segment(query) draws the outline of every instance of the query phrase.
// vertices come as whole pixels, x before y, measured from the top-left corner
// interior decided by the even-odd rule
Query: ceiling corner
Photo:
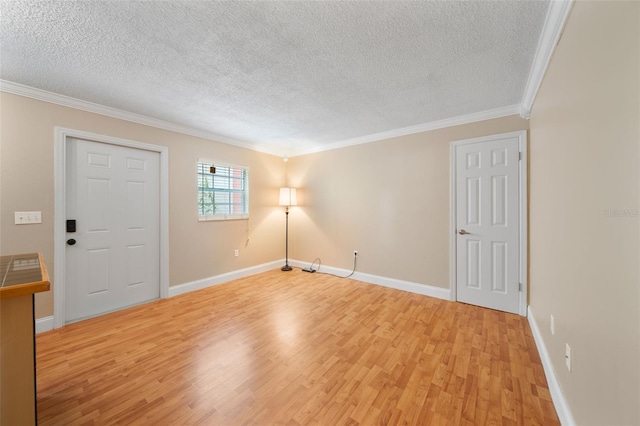
[[[524,118],[528,118],[531,112],[534,100],[541,84],[554,51],[561,37],[567,19],[574,2],[574,0],[553,0],[550,3],[538,44],[525,90],[523,96],[520,115]]]

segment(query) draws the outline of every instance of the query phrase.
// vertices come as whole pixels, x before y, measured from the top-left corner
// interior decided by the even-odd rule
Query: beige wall
[[[58,126],[169,147],[170,197],[170,232],[170,285],[178,285],[282,258],[284,218],[277,206],[278,189],[285,181],[285,166],[280,158],[240,148],[154,128],[1,92],[0,97],[0,253],[5,254],[38,251],[43,253],[49,273],[53,279],[54,192],[54,127]],[[195,166],[199,157],[250,167],[250,221],[197,222]],[[43,211],[43,224],[14,226],[14,211],[33,211]],[[36,295],[36,316],[39,318],[53,314],[53,296],[51,291]],[[240,248],[240,257],[234,258],[233,251]],[[58,225],[63,227],[63,219],[58,219]]]
[[[451,141],[526,129],[529,123],[517,116],[503,118],[426,132],[314,154],[291,158],[287,164],[288,184],[303,189],[301,206],[291,209],[291,258],[311,263],[318,256],[324,264],[351,270],[352,266],[352,253],[355,248],[359,251],[358,271],[381,276],[449,289],[449,251],[450,145]]]
[[[640,424],[640,347],[639,217],[635,213],[639,207],[640,103],[640,2],[596,2],[578,1],[573,9],[533,107],[530,125],[530,304],[561,386],[577,424]],[[564,366],[565,342],[571,346],[573,362],[571,373]],[[550,334],[550,314],[555,316],[555,335]],[[613,209],[625,217],[608,217],[605,211]]]
[[[308,261],[321,257],[323,264],[351,269],[352,249],[360,250],[358,271],[445,288],[449,288],[449,145],[451,141],[527,128],[528,122],[516,116],[448,128],[305,156],[291,158],[286,165],[277,157],[6,93],[0,93],[0,140],[0,250],[2,254],[41,251],[53,279],[54,149],[54,127],[57,126],[170,147],[170,286],[177,285],[282,258],[284,216],[276,204],[278,187],[287,184],[301,188],[301,206],[291,210],[290,258]],[[197,222],[195,206],[194,165],[198,158],[207,158],[251,167],[251,217],[249,221]],[[13,211],[43,211],[43,225],[13,225]],[[36,316],[40,318],[53,314],[53,292],[36,295]],[[234,248],[242,250],[239,258],[232,257]]]

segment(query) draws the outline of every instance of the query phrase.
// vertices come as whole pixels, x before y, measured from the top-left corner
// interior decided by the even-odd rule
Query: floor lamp
[[[292,267],[288,263],[288,225],[289,207],[298,205],[297,204],[296,188],[280,188],[279,205],[282,206],[287,206],[285,211],[286,215],[286,260],[285,265],[280,269],[283,271],[291,271]]]

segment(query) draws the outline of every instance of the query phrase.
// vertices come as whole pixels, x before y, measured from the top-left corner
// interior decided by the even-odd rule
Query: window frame
[[[196,165],[196,207],[199,222],[214,221],[237,220],[249,220],[249,210],[250,212],[249,181],[250,171],[248,166],[237,165],[203,158],[198,158]],[[205,165],[205,167],[213,166],[217,168],[228,168],[240,170],[243,172],[244,176],[242,179],[245,189],[235,193],[241,193],[244,199],[245,213],[237,214],[201,214],[201,206],[200,199],[201,195],[200,178],[201,172],[200,174],[201,165]],[[224,187],[220,189],[224,192]]]

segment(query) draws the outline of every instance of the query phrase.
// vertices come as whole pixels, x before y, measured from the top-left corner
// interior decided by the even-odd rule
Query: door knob
[[[67,242],[68,245],[72,245],[71,246],[76,244],[76,240],[74,239],[68,239]]]
[[[463,229],[462,229],[458,232],[460,235],[464,235],[471,234],[471,233],[466,231]]]

